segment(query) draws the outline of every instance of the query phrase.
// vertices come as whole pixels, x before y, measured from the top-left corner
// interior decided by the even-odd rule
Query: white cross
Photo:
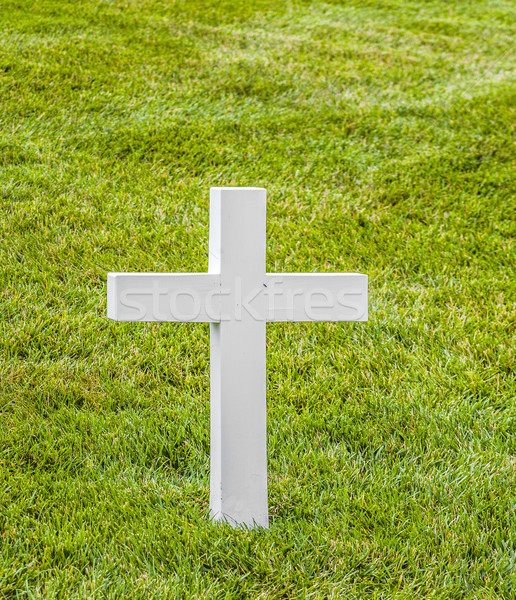
[[[239,525],[268,527],[266,428],[266,321],[367,321],[367,276],[360,274],[266,274],[266,190],[261,188],[211,188],[210,195],[209,265],[208,274],[126,273],[109,273],[107,284],[108,317],[118,321],[182,321],[210,323],[211,385],[210,411],[211,421],[210,509],[212,518]]]

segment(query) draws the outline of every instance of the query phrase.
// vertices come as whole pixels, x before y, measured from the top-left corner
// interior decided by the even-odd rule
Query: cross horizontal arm
[[[196,274],[138,273],[109,273],[107,279],[107,298],[108,318],[118,321],[220,322],[220,275],[200,273]]]
[[[266,274],[267,314],[267,321],[368,321],[368,275],[354,273],[332,274],[304,273],[297,274]]]

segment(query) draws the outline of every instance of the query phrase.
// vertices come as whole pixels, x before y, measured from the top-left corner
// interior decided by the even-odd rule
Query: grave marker
[[[211,423],[210,508],[212,518],[239,525],[268,527],[266,429],[266,322],[287,321],[367,321],[367,276],[360,274],[267,274],[265,268],[266,242],[266,190],[261,188],[211,188],[210,195],[209,263],[208,273],[184,274],[149,273],[109,273],[107,284],[108,317],[118,321],[145,321],[210,322],[210,416]]]

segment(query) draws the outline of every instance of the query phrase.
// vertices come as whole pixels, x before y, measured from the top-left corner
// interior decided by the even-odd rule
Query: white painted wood
[[[213,519],[244,525],[268,527],[266,443],[266,331],[264,283],[265,277],[266,190],[258,188],[212,188],[210,196],[210,249],[209,272],[220,272],[222,290],[228,293],[222,297],[223,322],[211,325],[211,459],[210,508]],[[253,298],[252,309],[247,301]]]
[[[266,278],[267,304],[267,321],[368,321],[368,279],[366,275],[353,273],[333,274],[303,273],[305,274],[267,274]]]
[[[108,318],[120,321],[210,322],[220,321],[220,276],[201,273],[197,274],[133,273],[109,273],[107,278],[108,294]]]
[[[185,321],[210,323],[211,379],[211,443],[210,510],[213,519],[239,525],[268,527],[266,444],[266,321],[367,321],[367,276],[359,274],[265,274],[266,226],[266,191],[261,188],[212,188],[210,194],[209,272],[196,274],[108,273],[108,317],[120,321]]]

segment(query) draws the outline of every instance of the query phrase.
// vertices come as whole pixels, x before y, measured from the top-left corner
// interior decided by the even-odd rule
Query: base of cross
[[[210,418],[211,422],[210,511],[212,519],[236,526],[268,527],[266,427],[266,323],[280,321],[368,321],[367,275],[353,273],[333,274],[306,273],[298,274],[266,274],[266,190],[261,188],[211,188],[210,196],[209,273],[186,274],[146,273],[109,273],[107,284],[108,317],[118,321],[210,322]]]

